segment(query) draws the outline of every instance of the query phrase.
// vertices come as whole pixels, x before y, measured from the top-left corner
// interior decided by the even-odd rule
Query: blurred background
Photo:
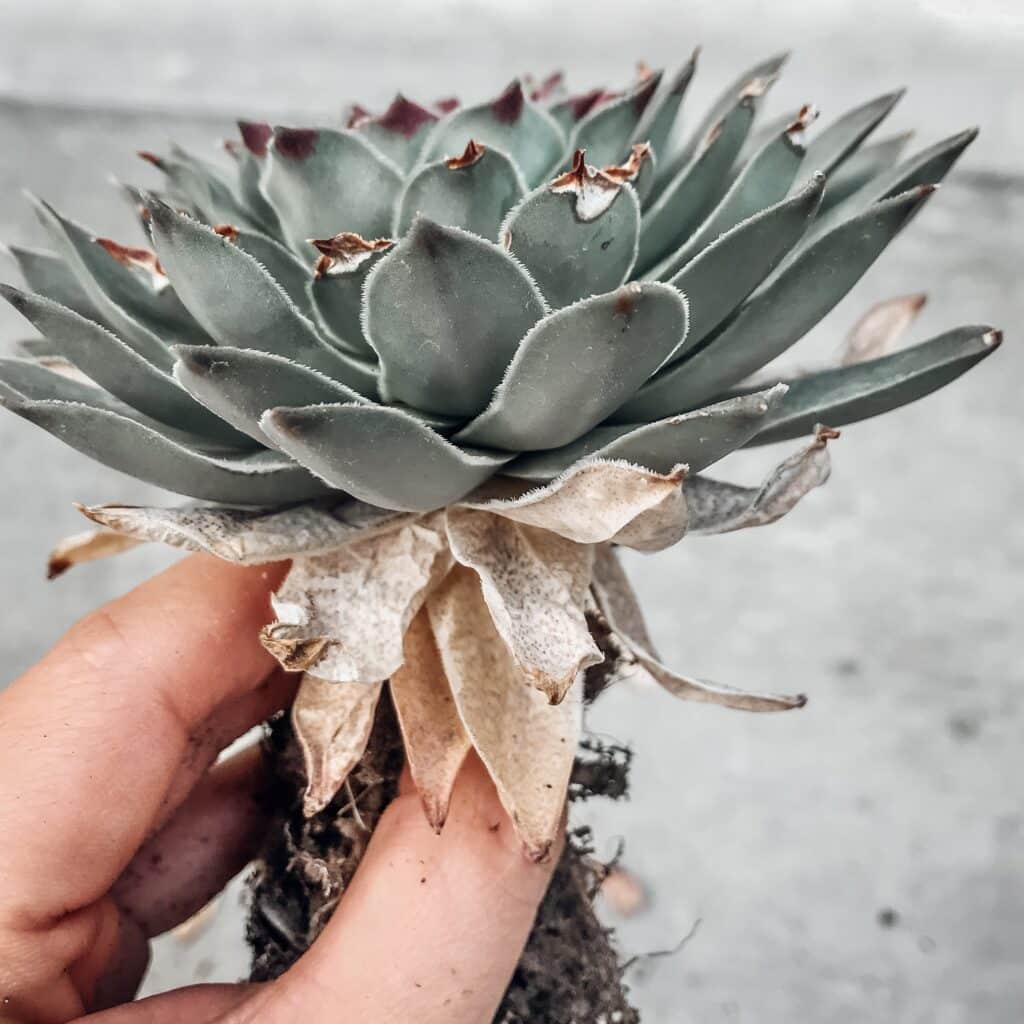
[[[579,87],[628,81],[638,60],[677,67],[700,42],[703,64],[686,103],[691,113],[746,65],[781,48],[795,52],[770,104],[777,113],[812,100],[827,120],[849,106],[903,84],[911,88],[884,131],[914,127],[921,145],[975,123],[983,132],[937,197],[822,326],[797,346],[796,358],[823,358],[871,302],[912,291],[930,293],[914,341],[956,323],[989,322],[1005,329],[1008,342],[997,356],[947,390],[885,418],[849,428],[834,448],[833,480],[772,529],[689,541],[662,555],[628,560],[665,661],[683,670],[737,685],[810,693],[802,712],[762,717],[680,703],[644,686],[624,684],[605,696],[589,722],[593,732],[635,748],[630,802],[584,807],[576,819],[594,826],[598,855],[611,856],[623,837],[623,861],[644,901],[629,915],[604,906],[626,955],[642,957],[629,973],[636,999],[651,1024],[905,1021],[909,1024],[1008,1024],[1024,1019],[1024,813],[1020,786],[1024,724],[1024,464],[1017,441],[1024,426],[1024,361],[1018,340],[1024,312],[1024,8],[1018,0],[756,0],[553,4],[534,2],[329,3],[4,0],[0,63],[0,239],[26,245],[42,241],[19,190],[30,188],[100,233],[130,241],[136,222],[108,178],[156,184],[135,150],[163,148],[169,138],[212,155],[238,115],[302,123],[336,119],[347,100],[382,108],[397,87],[426,102],[453,93],[472,100],[494,94],[516,73],[564,67]],[[14,416],[0,416],[4,509],[0,553],[5,595],[0,641],[3,683],[27,666],[77,617],[171,561],[166,551],[145,548],[46,583],[45,555],[55,540],[84,527],[70,502],[172,502],[176,500],[95,465]],[[233,980],[246,972],[238,884],[197,928],[158,941],[147,992],[197,980]],[[717,475],[753,483],[776,451],[730,458]],[[26,334],[26,325],[7,307],[0,309],[0,349]],[[699,929],[677,955],[647,960],[642,954],[674,947],[700,919]],[[16,276],[6,256],[1,279]]]

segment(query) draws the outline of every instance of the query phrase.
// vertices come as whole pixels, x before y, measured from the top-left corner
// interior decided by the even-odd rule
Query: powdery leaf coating
[[[47,575],[48,579],[54,579],[74,566],[118,554],[138,546],[142,541],[105,528],[83,531],[63,539],[51,551],[48,561]]]
[[[464,726],[491,777],[529,857],[535,861],[545,860],[558,833],[582,722],[581,686],[577,684],[559,705],[551,705],[520,670],[495,628],[474,572],[457,565],[426,604],[444,667]]]
[[[691,532],[698,535],[722,533],[768,524],[784,516],[809,492],[827,481],[831,467],[826,443],[840,436],[838,431],[819,425],[814,439],[805,449],[791,456],[778,465],[759,488],[746,488],[697,476],[686,483],[686,497],[689,509]]]
[[[302,680],[292,708],[292,723],[303,754],[308,782],[303,804],[305,817],[311,817],[326,807],[341,787],[365,750],[373,724],[374,714],[382,689],[382,684],[334,683],[306,674]]]
[[[613,541],[644,550],[657,550],[681,539],[686,530],[686,507],[681,487],[684,474],[681,468],[664,475],[623,462],[596,460],[573,466],[549,484],[534,488],[525,482],[504,478],[491,481],[460,504],[547,530],[584,545]]]
[[[406,759],[430,825],[439,833],[446,819],[456,778],[471,744],[458,713],[426,612],[422,609],[413,619],[405,635],[405,663],[391,676],[390,690],[402,733]]]
[[[137,542],[160,542],[194,551],[204,551],[233,563],[253,565],[295,557],[322,554],[410,523],[411,516],[382,509],[353,500],[302,504],[269,512],[200,506],[163,508],[111,505],[87,507],[76,506],[89,519]]]
[[[582,608],[591,571],[592,549],[543,530],[488,513],[456,508],[447,513],[447,535],[454,560],[476,572],[494,625],[522,672],[553,703],[560,703],[581,671],[604,660],[591,636]]]
[[[449,567],[449,555],[438,523],[424,519],[379,536],[355,543],[325,555],[297,558],[284,582],[271,600],[277,619],[260,633],[264,645],[288,671],[309,670],[319,678],[336,683],[375,683],[385,680],[404,663],[403,636],[426,594]]]

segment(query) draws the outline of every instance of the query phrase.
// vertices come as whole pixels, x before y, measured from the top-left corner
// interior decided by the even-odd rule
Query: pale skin
[[[195,555],[82,620],[41,661],[0,695],[0,1024],[56,1024],[84,1018],[92,1024],[249,1024],[331,1024],[415,1021],[419,1024],[490,1024],[521,952],[559,851],[544,865],[525,859],[488,777],[475,757],[463,768],[442,835],[429,828],[408,778],[379,824],[354,880],[325,931],[295,967],[277,981],[262,985],[200,985],[132,1003],[148,959],[148,940],[186,920],[247,864],[258,846],[265,823],[253,797],[263,772],[258,748],[218,761],[224,746],[292,701],[297,680],[281,672],[257,640],[258,629],[270,619],[269,592],[281,579],[286,566],[240,568]]]

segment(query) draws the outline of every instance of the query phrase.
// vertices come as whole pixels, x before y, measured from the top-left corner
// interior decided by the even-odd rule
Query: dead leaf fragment
[[[867,311],[851,330],[842,347],[837,365],[844,367],[884,356],[895,350],[899,341],[927,302],[927,296],[924,292],[896,297],[880,302]]]
[[[593,573],[593,586],[600,591],[600,605],[614,628],[628,636],[656,658],[657,652],[650,637],[639,601],[612,545],[600,545],[595,550]]]
[[[53,580],[74,566],[121,553],[135,548],[144,542],[107,529],[84,531],[63,539],[53,549],[48,558],[47,578]]]

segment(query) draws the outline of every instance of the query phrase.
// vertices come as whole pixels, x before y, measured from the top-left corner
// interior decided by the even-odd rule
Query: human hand
[[[197,1024],[259,1020],[262,1024],[358,1021],[368,1024],[489,1024],[525,943],[553,867],[526,861],[486,773],[474,758],[462,770],[443,834],[433,834],[408,783],[384,814],[351,885],[324,933],[294,968],[272,984],[198,985],[130,1004],[148,962],[148,940],[188,918],[246,865],[258,847],[265,825],[256,799],[262,768],[258,748],[214,764],[225,745],[290,702],[297,680],[281,672],[257,640],[258,628],[270,618],[268,594],[284,575],[284,565],[241,569],[205,556],[194,556],[84,619],[38,664],[0,695],[0,1020],[49,1024],[89,1015],[90,1024]]]

